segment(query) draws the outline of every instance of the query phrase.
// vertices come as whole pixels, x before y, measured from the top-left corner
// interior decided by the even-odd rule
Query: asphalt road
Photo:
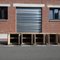
[[[60,60],[60,46],[48,46],[50,45],[46,46],[7,46],[3,45],[1,46],[0,47],[0,60]]]

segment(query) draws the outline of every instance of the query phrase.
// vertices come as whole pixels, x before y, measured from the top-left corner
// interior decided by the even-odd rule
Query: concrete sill
[[[60,20],[49,20],[49,22],[60,22]]]

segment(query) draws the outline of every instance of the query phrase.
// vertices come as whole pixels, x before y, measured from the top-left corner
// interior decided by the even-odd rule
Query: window
[[[0,19],[8,19],[8,7],[0,7]]]
[[[60,19],[60,8],[50,8],[49,13],[49,19]]]

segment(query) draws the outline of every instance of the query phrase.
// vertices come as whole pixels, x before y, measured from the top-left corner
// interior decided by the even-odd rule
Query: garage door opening
[[[16,10],[17,24],[17,32],[42,32],[42,8],[36,7],[17,7]]]

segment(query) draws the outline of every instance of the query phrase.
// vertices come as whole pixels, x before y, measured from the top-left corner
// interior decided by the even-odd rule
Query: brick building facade
[[[41,26],[42,26],[41,30],[43,30],[40,32],[47,33],[53,33],[51,32],[55,33],[59,33],[60,31],[60,22],[59,18],[53,19],[49,19],[49,16],[50,8],[56,8],[58,10],[60,7],[59,3],[60,5],[60,1],[58,0],[21,0],[23,1],[19,0],[14,1],[16,0],[9,0],[11,1],[7,0],[0,0],[0,7],[8,7],[8,18],[6,19],[2,19],[4,18],[0,19],[0,33],[16,33],[17,31],[16,25],[17,21],[16,23],[17,18],[16,20],[17,16],[16,18],[16,7],[20,7],[18,8],[22,7],[22,4],[24,8],[24,4],[27,5],[25,4],[29,5],[28,7],[30,7],[30,5],[28,4],[31,4],[34,8],[36,5],[38,5],[37,7],[41,7],[42,9],[42,22]],[[43,5],[45,5],[43,7],[39,5]],[[57,10],[57,16],[59,14]],[[14,5],[15,3],[15,7]],[[17,6],[18,5],[20,6]],[[25,6],[26,7],[28,6]],[[34,5],[35,5],[35,6],[34,6]]]

